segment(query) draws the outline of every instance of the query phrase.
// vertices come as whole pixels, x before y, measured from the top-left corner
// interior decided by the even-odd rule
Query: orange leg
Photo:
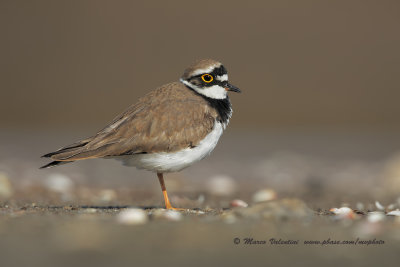
[[[157,173],[158,178],[160,183],[164,198],[165,204],[166,209],[179,210],[183,210],[185,209],[176,208],[172,207],[172,206],[169,200],[167,192],[162,173]]]

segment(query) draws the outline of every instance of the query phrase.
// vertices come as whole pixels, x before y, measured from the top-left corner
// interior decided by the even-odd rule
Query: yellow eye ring
[[[204,82],[209,83],[213,81],[214,79],[212,75],[208,74],[203,74],[201,77]]]

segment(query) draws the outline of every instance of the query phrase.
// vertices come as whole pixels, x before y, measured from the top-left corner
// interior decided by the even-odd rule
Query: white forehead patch
[[[215,68],[220,66],[219,64],[215,64],[203,69],[198,69],[194,71],[191,75],[192,76],[194,76],[207,73],[211,73]]]
[[[221,76],[216,76],[216,79],[220,81],[228,81],[228,76],[229,75],[225,74]]]
[[[227,92],[225,88],[218,85],[215,85],[208,87],[201,88],[190,83],[189,82],[182,79],[180,79],[181,82],[187,86],[191,88],[198,93],[207,97],[214,99],[225,99],[227,96]]]

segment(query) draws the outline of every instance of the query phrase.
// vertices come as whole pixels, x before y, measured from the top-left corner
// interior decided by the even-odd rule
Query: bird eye
[[[208,83],[212,82],[214,78],[213,77],[212,75],[208,74],[203,74],[201,77],[204,82]]]

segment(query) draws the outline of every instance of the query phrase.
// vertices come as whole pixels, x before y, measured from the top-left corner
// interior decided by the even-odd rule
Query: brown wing
[[[196,146],[213,128],[216,115],[213,111],[206,103],[203,98],[195,94],[183,86],[179,83],[173,83],[157,89],[144,97],[136,104],[132,106],[125,112],[119,116],[110,124],[91,138],[84,140],[63,148],[55,152],[47,154],[46,156],[58,161],[72,161],[84,159],[124,155],[142,153],[173,152],[183,148]]]

